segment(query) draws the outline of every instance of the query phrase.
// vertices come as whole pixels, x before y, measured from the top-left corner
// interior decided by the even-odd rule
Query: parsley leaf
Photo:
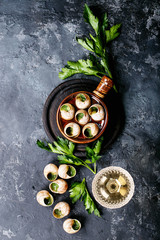
[[[73,203],[77,202],[80,198],[84,203],[84,204],[86,211],[90,214],[94,212],[94,213],[96,216],[101,217],[100,214],[99,210],[97,209],[95,204],[90,196],[85,183],[85,178],[84,178],[81,183],[77,182],[76,182],[71,185],[71,189],[69,190],[70,194],[70,198],[72,199],[72,203]]]
[[[96,164],[97,160],[98,160],[102,157],[98,155],[100,153],[102,145],[103,140],[104,140],[103,136],[101,137],[93,144],[92,148],[88,147],[86,147],[86,155],[88,159],[86,160],[89,161],[91,161],[91,163],[94,163],[94,170],[96,173]],[[88,163],[90,162],[86,162]],[[89,160],[90,159],[92,160]]]
[[[62,79],[65,79],[75,74],[82,73],[86,75],[94,75],[101,78],[101,76],[105,74],[105,72],[104,68],[102,72],[101,72],[98,66],[90,59],[84,60],[81,59],[76,62],[67,61],[68,65],[64,66],[66,67],[61,69],[63,70],[59,73],[59,77]]]
[[[120,33],[118,31],[121,26],[121,24],[117,24],[113,26],[108,30],[106,30],[105,34],[106,32],[106,43],[107,43],[113,40],[118,37]]]
[[[84,13],[84,15],[83,15],[86,22],[90,24],[95,31],[96,34],[98,34],[99,30],[99,19],[93,15],[92,11],[90,9],[87,4],[85,4]]]
[[[37,140],[37,145],[41,148],[46,150],[50,152],[52,152],[49,146],[45,145],[45,143],[40,141],[41,140]]]

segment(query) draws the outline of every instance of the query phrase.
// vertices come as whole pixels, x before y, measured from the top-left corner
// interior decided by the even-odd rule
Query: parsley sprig
[[[84,205],[86,210],[90,215],[93,211],[96,216],[101,217],[100,214],[99,210],[97,209],[95,204],[90,196],[86,186],[85,179],[85,177],[80,184],[80,182],[76,182],[72,184],[70,190],[69,189],[70,195],[71,200],[72,198],[72,203],[76,203],[80,198],[84,203]]]
[[[113,27],[109,27],[107,14],[105,13],[101,19],[95,16],[87,4],[85,4],[84,13],[84,18],[87,23],[93,28],[95,32],[95,36],[93,36],[90,32],[89,37],[81,38],[76,38],[77,42],[85,48],[91,52],[88,59],[85,60],[81,59],[76,62],[68,61],[66,67],[61,69],[63,70],[58,74],[61,79],[65,79],[75,74],[82,73],[86,75],[94,75],[100,78],[104,75],[106,75],[112,79],[112,74],[110,70],[108,57],[109,51],[109,45],[111,41],[112,41],[120,35],[119,30],[121,26],[121,24],[117,24],[112,26]],[[114,88],[116,90],[115,85]]]
[[[103,136],[99,138],[98,141],[97,141],[94,143],[92,148],[88,147],[86,147],[86,154],[88,159],[84,162],[89,163],[94,163],[94,171],[96,174],[96,164],[97,160],[98,160],[102,157],[99,154],[101,150],[103,140],[104,140]]]
[[[92,158],[95,160],[88,161],[88,162],[81,159],[74,155],[75,145],[74,143],[65,139],[58,137],[57,140],[52,143],[44,142],[37,140],[37,145],[41,148],[46,150],[50,152],[57,153],[58,155],[57,157],[61,164],[71,164],[79,166],[83,166],[87,168],[93,173],[95,174],[96,172],[95,167],[94,170],[87,164],[95,163],[96,159],[98,160],[99,159],[99,155],[97,158],[95,151],[95,158],[93,154]],[[98,143],[98,147],[99,145],[100,140],[99,140],[95,143],[95,147]],[[86,149],[86,151],[90,151],[88,150]],[[89,154],[88,156],[90,156]]]

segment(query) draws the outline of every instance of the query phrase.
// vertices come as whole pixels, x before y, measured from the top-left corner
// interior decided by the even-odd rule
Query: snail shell
[[[75,115],[75,118],[77,122],[81,125],[84,125],[88,123],[90,119],[89,115],[86,110],[78,110]]]
[[[105,115],[103,107],[99,104],[95,104],[91,106],[88,111],[89,114],[94,121],[99,121],[103,120]]]
[[[53,216],[56,218],[62,218],[66,216],[70,213],[70,207],[68,203],[64,202],[60,202],[58,203],[57,203],[53,210]]]
[[[83,93],[78,93],[80,94],[77,94],[75,99],[75,103],[77,107],[77,108],[81,109],[85,109],[89,107],[91,104],[91,100],[89,96],[87,94]]]
[[[64,131],[65,134],[69,137],[74,137],[74,138],[79,136],[81,131],[80,126],[76,123],[73,122],[69,123],[65,126]]]
[[[64,164],[63,164],[59,166],[58,174],[61,178],[66,179],[68,179],[74,177],[76,174],[76,170],[73,166]]]
[[[58,167],[56,165],[52,164],[49,164],[45,166],[44,171],[44,175],[47,180],[52,181],[56,180],[56,179],[58,175]]]
[[[95,137],[98,133],[99,132],[99,128],[98,128],[97,124],[93,123],[89,123],[85,125],[82,130],[83,135],[87,138],[91,138]]]
[[[66,192],[68,188],[68,185],[66,181],[62,179],[58,179],[49,184],[49,188],[52,192],[62,194]]]
[[[73,107],[70,103],[66,103],[62,105],[60,109],[61,115],[62,118],[66,120],[70,120],[74,118],[75,110],[74,105]]]
[[[64,231],[65,231],[70,234],[73,234],[77,232],[81,229],[81,224],[77,219],[73,219],[69,218],[70,219],[65,220],[63,224],[63,227]]]
[[[49,192],[45,190],[42,190],[38,192],[36,198],[38,203],[43,206],[46,207],[48,207],[52,205],[54,201],[53,197]]]

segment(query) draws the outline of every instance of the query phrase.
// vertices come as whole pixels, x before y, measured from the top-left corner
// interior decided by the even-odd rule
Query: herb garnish
[[[78,221],[76,220],[74,220],[74,225],[73,223],[72,227],[74,230],[78,230],[80,227],[80,225]]]
[[[59,185],[56,183],[51,183],[51,189],[56,192],[58,191]]]
[[[54,210],[55,215],[59,216],[58,217],[62,216],[62,214],[61,210],[57,209]]]
[[[86,128],[84,132],[84,135],[88,138],[92,138],[93,136],[91,132],[91,129],[90,128]]]
[[[99,154],[101,150],[103,140],[104,140],[103,136],[101,137],[94,143],[92,148],[88,147],[86,147],[86,155],[88,159],[85,161],[88,163],[94,163],[94,170],[96,173],[96,164],[97,160],[98,160],[102,157]]]
[[[91,164],[92,162],[88,160],[86,161],[82,160],[82,159],[74,155],[75,144],[72,142],[62,138],[58,137],[57,140],[52,143],[47,143],[42,142],[39,140],[37,140],[37,145],[41,148],[47,150],[47,151],[59,154],[57,157],[61,164],[71,164],[79,166],[83,166],[87,168],[95,174],[96,172],[92,170],[92,169],[88,164],[88,163]],[[99,140],[95,142],[97,143],[98,142],[101,140]]]
[[[73,128],[72,127],[68,127],[66,130],[67,135],[72,136],[73,134]]]
[[[62,105],[61,110],[62,111],[64,111],[69,112],[70,108],[68,105]]]
[[[84,117],[84,113],[78,113],[76,116],[77,121],[79,121]]]
[[[112,41],[120,35],[119,30],[121,26],[121,24],[117,24],[111,27],[109,27],[107,14],[105,13],[102,18],[103,19],[98,19],[93,13],[87,5],[88,4],[85,4],[84,15],[83,15],[86,22],[90,24],[90,26],[94,29],[95,33],[95,37],[91,34],[88,35],[90,36],[83,39],[84,38],[76,38],[77,42],[83,46],[85,48],[91,52],[92,52],[96,55],[91,54],[89,55],[89,59],[85,60],[81,59],[76,62],[68,61],[66,67],[61,69],[63,70],[58,74],[61,79],[65,79],[75,74],[82,73],[86,75],[94,75],[100,78],[104,75],[106,75],[112,79],[112,75],[109,69],[108,52],[110,51],[107,49],[111,41]],[[114,88],[116,90],[115,85]]]
[[[74,176],[75,176],[76,172],[77,171],[73,168],[75,167],[69,166],[67,173],[67,175],[71,177]]]
[[[49,197],[45,198],[44,197],[44,201],[45,205],[51,205],[52,203],[52,199]]]
[[[51,181],[56,179],[57,175],[56,175],[51,172],[49,174],[48,172],[47,178]]]
[[[81,201],[85,202],[84,203],[85,208],[88,213],[91,214],[93,211],[96,216],[101,217],[100,214],[99,210],[97,209],[95,204],[89,194],[85,183],[85,177],[80,184],[80,182],[76,182],[71,185],[71,189],[69,190],[70,194],[70,198],[72,199],[72,203],[73,203],[77,202],[81,197]]]
[[[98,111],[97,107],[91,107],[90,109],[90,113],[91,115],[97,113]]]
[[[84,94],[78,94],[77,98],[78,98],[83,102],[87,101],[86,100],[86,98]]]

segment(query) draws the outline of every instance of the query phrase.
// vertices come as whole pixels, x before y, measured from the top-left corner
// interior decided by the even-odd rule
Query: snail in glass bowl
[[[91,117],[94,121],[100,121],[104,119],[105,115],[103,107],[99,104],[94,104],[89,108],[88,112]]]
[[[77,108],[81,109],[85,109],[89,107],[91,104],[91,99],[90,98],[87,94],[83,93],[79,93],[79,95],[78,93],[75,99],[75,103],[77,107]]]
[[[60,109],[61,114],[61,118],[65,119],[66,120],[70,120],[74,118],[75,110],[74,106],[69,103],[66,103],[62,105]]]
[[[43,206],[46,207],[48,207],[52,205],[54,201],[53,197],[49,192],[45,190],[42,190],[38,192],[36,198],[38,203]]]
[[[52,181],[56,180],[56,179],[58,176],[58,167],[54,164],[49,164],[45,166],[44,171],[44,175],[47,180]]]
[[[66,192],[68,188],[68,185],[66,181],[62,179],[58,179],[49,184],[49,188],[51,191],[52,192],[60,194],[62,194]]]
[[[73,166],[64,164],[63,164],[59,166],[58,174],[61,178],[65,179],[69,179],[75,176],[76,174],[76,170]]]
[[[99,130],[99,129],[96,123],[89,123],[85,125],[82,130],[83,135],[87,138],[92,138],[96,136],[98,134]]]
[[[78,110],[75,115],[75,118],[77,122],[81,125],[84,125],[88,123],[90,119],[89,115],[86,110]]]
[[[68,203],[64,202],[61,202],[57,203],[53,210],[53,215],[54,217],[59,219],[64,217],[68,215],[70,212],[70,207]]]
[[[72,122],[71,122],[67,124],[64,129],[64,133],[69,137],[74,137],[74,138],[79,136],[81,132],[80,126],[76,123]]]
[[[77,219],[73,219],[69,218],[68,219],[64,221],[63,226],[64,231],[65,231],[70,234],[73,234],[78,232],[81,228],[81,224]]]

